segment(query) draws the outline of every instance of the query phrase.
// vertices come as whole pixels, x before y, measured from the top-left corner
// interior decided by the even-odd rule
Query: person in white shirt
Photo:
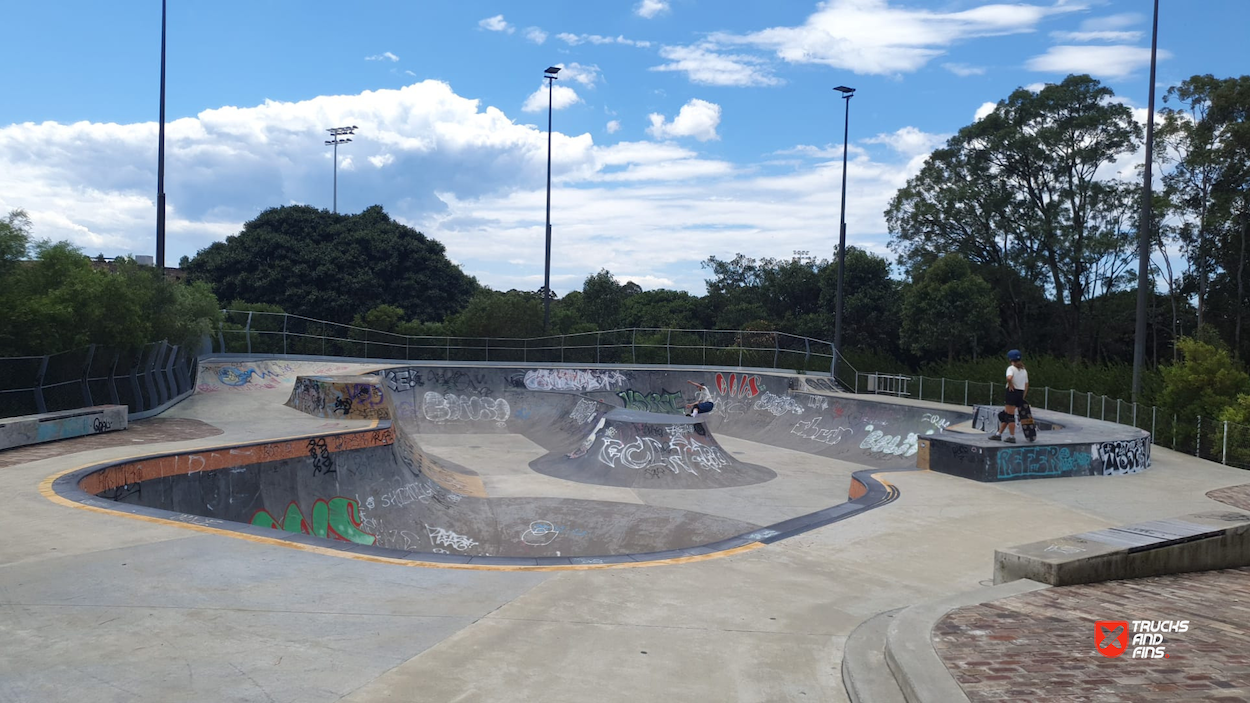
[[[1013,349],[1007,353],[1010,364],[1006,371],[1006,394],[1004,411],[999,414],[1000,423],[997,432],[989,437],[990,440],[1003,440],[1002,434],[1004,429],[1008,429],[1010,434],[1004,441],[1015,444],[1015,417],[1018,407],[1024,403],[1029,386],[1028,373],[1023,364],[1021,351]]]
[[[695,402],[686,405],[686,416],[696,416],[700,413],[706,414],[712,410],[714,406],[710,391],[705,385],[692,381],[687,382],[697,387]]]

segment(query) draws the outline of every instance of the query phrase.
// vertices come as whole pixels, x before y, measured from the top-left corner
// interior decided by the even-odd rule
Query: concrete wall
[[[128,407],[123,405],[106,405],[81,409],[9,418],[0,423],[0,450],[27,445],[126,429],[128,420]]]

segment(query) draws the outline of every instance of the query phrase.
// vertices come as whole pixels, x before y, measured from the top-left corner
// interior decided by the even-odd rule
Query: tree
[[[598,273],[587,277],[583,284],[581,304],[582,312],[585,320],[595,325],[602,331],[617,328],[620,319],[621,309],[626,297],[625,291],[612,274],[607,269],[601,269]]]
[[[1178,441],[1184,446],[1192,442],[1197,431],[1194,419],[1201,416],[1211,422],[1222,416],[1226,409],[1236,404],[1240,395],[1250,393],[1250,377],[1238,363],[1230,357],[1228,349],[1217,343],[1190,338],[1180,338],[1176,343],[1182,354],[1182,362],[1163,367],[1164,388],[1160,398],[1160,405],[1175,414],[1181,420],[1175,430]]]
[[[898,354],[900,315],[899,282],[890,277],[890,264],[886,259],[856,247],[848,247],[845,259],[843,314],[843,342],[846,347],[874,351],[893,356]],[[833,340],[836,311],[837,271],[836,264],[823,262],[820,271],[819,307],[824,325],[821,338]]]
[[[380,206],[373,206],[356,215],[337,214],[307,206],[289,206],[267,209],[234,236],[201,250],[194,258],[180,263],[192,279],[208,281],[219,297],[277,304],[293,314],[345,323],[364,312],[385,304],[403,309],[419,320],[436,321],[463,309],[478,287],[476,281],[447,259],[443,245],[388,217]]]
[[[925,270],[913,272],[914,283],[903,290],[901,339],[903,346],[920,355],[930,352],[946,352],[948,361],[953,360],[957,351],[969,349],[978,334],[983,334],[985,329],[995,324],[996,316],[992,291],[987,283],[973,272],[967,260],[957,255],[947,255],[938,259]]]
[[[1124,211],[1128,189],[1100,178],[1100,169],[1137,146],[1141,133],[1128,107],[1111,101],[1113,93],[1090,76],[1072,76],[1036,91],[1018,88],[986,117],[962,129],[930,157],[921,172],[895,197],[886,213],[894,248],[908,264],[929,261],[944,254],[958,254],[977,264],[1017,269],[1025,280],[1045,280],[1048,292],[1060,306],[1070,359],[1082,356],[1084,304],[1099,283],[1101,258],[1119,254],[1117,243],[1128,239]],[[1018,329],[1024,326],[1018,318],[1014,326]]]
[[[483,287],[473,297],[465,309],[447,320],[447,326],[451,334],[463,337],[533,338],[543,335],[542,322],[543,312],[541,295],[536,292],[511,290],[505,293],[493,291]]]

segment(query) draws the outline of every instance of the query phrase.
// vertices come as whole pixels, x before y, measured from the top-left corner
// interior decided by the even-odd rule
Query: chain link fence
[[[53,355],[0,358],[0,418],[67,410],[106,404],[128,405],[131,419],[140,419],[189,394],[193,390],[197,361],[195,355],[178,346],[158,341],[134,350],[122,350],[94,345]]]

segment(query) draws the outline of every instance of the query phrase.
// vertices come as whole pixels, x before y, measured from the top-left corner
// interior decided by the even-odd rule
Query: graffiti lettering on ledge
[[[667,391],[663,389],[659,392],[641,393],[632,389],[617,392],[626,409],[668,414],[682,414],[684,410],[684,400],[680,393]]]

